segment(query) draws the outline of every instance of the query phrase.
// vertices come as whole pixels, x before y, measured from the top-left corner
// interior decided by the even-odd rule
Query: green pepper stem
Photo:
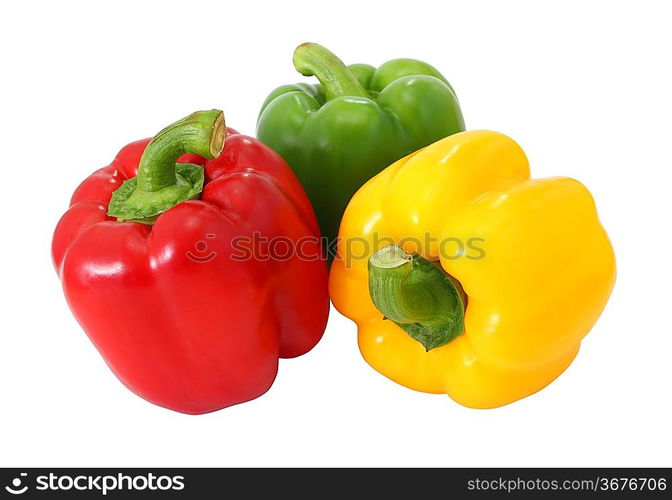
[[[293,57],[293,62],[296,69],[305,76],[316,76],[324,88],[326,100],[342,96],[368,97],[367,93],[355,76],[336,55],[321,45],[308,42],[300,45],[296,48]]]
[[[370,258],[368,267],[370,295],[375,306],[387,319],[392,321],[423,345],[427,351],[446,344],[463,333],[466,296],[464,296],[459,283],[442,270],[439,266],[417,255],[408,254],[401,248],[395,245],[390,245],[378,251]]]
[[[219,156],[222,150],[225,139],[225,125],[222,110],[209,110],[196,112],[170,125],[162,130],[154,137],[145,150],[140,161],[137,178],[137,189],[147,192],[153,192],[176,184],[176,160],[185,153],[194,153],[210,159]]]

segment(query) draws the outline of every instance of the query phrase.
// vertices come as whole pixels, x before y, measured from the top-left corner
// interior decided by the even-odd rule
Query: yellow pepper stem
[[[414,339],[422,344],[427,351],[446,344],[464,332],[464,321],[465,301],[455,281],[437,265],[415,254],[409,254],[396,245],[390,245],[376,252],[368,262],[369,290],[372,301],[385,318],[394,322]]]

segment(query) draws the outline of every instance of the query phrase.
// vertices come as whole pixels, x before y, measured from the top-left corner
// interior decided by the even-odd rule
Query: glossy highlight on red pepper
[[[152,403],[187,414],[206,413],[256,398],[268,390],[277,374],[278,359],[299,356],[311,350],[322,337],[329,310],[326,263],[321,259],[306,260],[293,255],[283,260],[245,258],[233,242],[254,240],[254,235],[263,235],[265,241],[282,238],[295,243],[301,239],[303,251],[320,255],[319,231],[314,212],[297,179],[281,157],[256,140],[228,128],[221,156],[208,159],[174,147],[172,152],[179,163],[204,166],[204,186],[199,199],[188,199],[162,212],[151,223],[121,222],[107,214],[111,196],[124,182],[138,175],[138,167],[151,139],[133,142],[122,149],[111,164],[93,173],[76,190],[53,235],[52,256],[71,310],[112,371],[129,389]]]

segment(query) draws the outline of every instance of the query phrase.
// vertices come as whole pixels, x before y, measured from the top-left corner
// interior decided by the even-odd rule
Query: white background
[[[1,189],[0,466],[672,466],[670,383],[672,379],[670,210],[672,93],[670,12],[663,2],[400,2],[201,2],[4,2],[0,12],[2,185]],[[124,143],[150,135],[195,109],[223,108],[229,125],[253,135],[258,108],[268,92],[280,84],[302,80],[291,64],[292,49],[303,41],[321,42],[347,61],[379,64],[394,57],[414,57],[433,63],[448,77],[459,95],[468,127],[498,130],[515,138],[526,150],[535,176],[565,175],[579,178],[591,189],[617,253],[619,277],[611,301],[570,369],[539,394],[498,410],[464,409],[445,396],[416,393],[394,384],[369,368],[357,352],[355,325],[334,311],[323,341],[307,356],[282,362],[273,389],[255,401],[196,418],[156,407],[131,394],[116,380],[70,314],[50,260],[50,236],[76,185],[96,168],[106,165]]]

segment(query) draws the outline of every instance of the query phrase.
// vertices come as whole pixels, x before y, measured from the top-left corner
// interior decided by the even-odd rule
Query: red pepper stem
[[[150,225],[154,223],[159,215],[182,202],[199,198],[204,185],[204,171],[202,166],[186,163],[176,163],[179,157],[186,153],[197,154],[209,159],[218,157],[223,149],[226,136],[226,130],[222,110],[198,111],[160,131],[148,145],[141,158],[137,176],[124,182],[112,195],[108,208],[108,215],[116,217],[118,221],[130,221]]]
[[[196,112],[168,126],[156,134],[143,153],[138,169],[137,182],[137,189],[147,192],[153,192],[176,184],[176,160],[185,153],[194,153],[210,159],[219,156],[222,150],[225,139],[225,126],[223,112],[219,110],[209,110]]]
[[[368,97],[367,93],[354,75],[337,56],[321,45],[307,42],[302,44],[296,48],[293,57],[293,62],[296,69],[305,76],[316,76],[324,88],[325,94],[327,100],[342,96]]]

